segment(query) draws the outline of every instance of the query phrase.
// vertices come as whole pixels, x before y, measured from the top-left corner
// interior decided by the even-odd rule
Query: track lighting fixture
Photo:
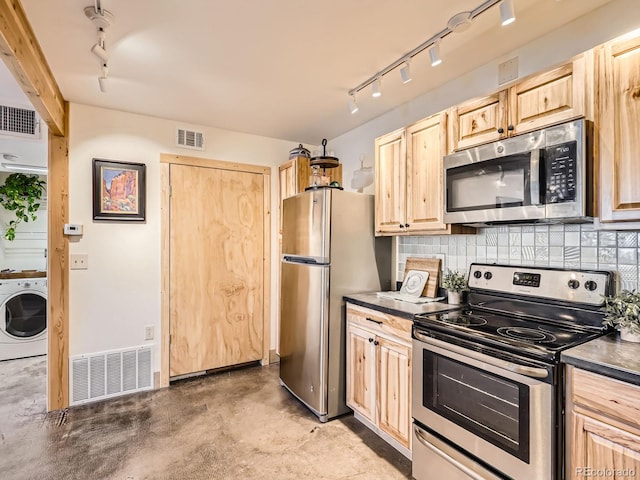
[[[434,67],[441,64],[442,62],[441,55],[440,57],[440,52],[439,41],[437,41],[430,47],[429,51],[430,61],[432,67]]]
[[[372,97],[376,98],[381,96],[381,82],[380,77],[373,82],[372,87]]]
[[[101,76],[98,77],[99,86],[100,90],[102,93],[106,93],[107,89],[108,68],[106,62],[102,67],[102,72]]]
[[[358,112],[358,107],[355,101],[355,95],[362,90],[370,85],[372,86],[372,96],[377,97],[381,95],[381,89],[380,85],[382,77],[396,68],[400,68],[400,73],[403,84],[411,81],[409,61],[424,50],[429,50],[430,61],[432,66],[436,66],[443,62],[440,53],[440,42],[449,34],[463,32],[469,28],[476,17],[498,4],[500,9],[502,25],[507,25],[515,20],[515,15],[513,9],[513,0],[486,0],[473,10],[459,13],[450,18],[446,27],[421,44],[381,70],[348,92],[351,98],[349,104],[351,113]]]
[[[511,24],[515,21],[515,16],[513,4],[513,0],[502,0],[500,7],[501,24],[504,26]]]
[[[106,92],[107,86],[107,81],[108,73],[107,62],[109,58],[109,53],[106,49],[105,43],[106,31],[113,21],[113,15],[109,12],[101,7],[101,0],[95,0],[95,6],[84,7],[84,13],[92,22],[95,26],[97,31],[97,42],[91,48],[91,52],[100,60],[101,74],[98,78],[99,87],[101,92]]]
[[[108,61],[109,56],[103,45],[97,43],[91,48],[91,52],[104,62]]]
[[[350,95],[349,106],[349,110],[351,114],[355,114],[359,109],[356,99],[356,98],[355,94],[351,94],[353,95]]]
[[[400,72],[403,85],[404,84],[409,83],[412,79],[410,73],[410,64],[408,60],[406,60],[400,70]]]

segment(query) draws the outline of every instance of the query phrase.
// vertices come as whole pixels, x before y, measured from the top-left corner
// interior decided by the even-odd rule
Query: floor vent
[[[0,105],[0,134],[30,138],[40,138],[40,132],[38,119],[35,110],[27,109],[4,105]]]
[[[71,397],[70,405],[77,405],[153,388],[152,347],[148,346],[142,346],[131,348],[70,357]]]
[[[176,146],[191,149],[199,150],[204,151],[204,133],[193,130],[184,129],[178,127],[176,131]]]

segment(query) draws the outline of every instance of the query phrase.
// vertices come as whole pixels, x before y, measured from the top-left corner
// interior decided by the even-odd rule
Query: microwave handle
[[[535,149],[531,151],[530,168],[530,185],[531,205],[538,205],[541,203],[540,190],[540,181],[541,153],[541,149]]]

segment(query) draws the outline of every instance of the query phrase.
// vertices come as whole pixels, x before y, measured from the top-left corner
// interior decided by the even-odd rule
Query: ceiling
[[[474,10],[483,0],[320,0],[140,0],[130,1],[100,0],[100,6],[113,14],[113,22],[106,32],[109,74],[106,93],[99,92],[100,60],[89,51],[97,40],[96,27],[84,14],[84,7],[94,6],[94,0],[22,0],[26,13],[63,94],[68,101],[176,120],[180,123],[202,125],[316,145],[324,138],[334,138],[452,79],[504,55],[611,0],[514,0],[517,21],[508,27],[500,27],[498,5],[476,18],[468,30],[447,36],[441,43],[443,64],[430,68],[427,51],[417,55],[410,64],[413,81],[403,86],[398,71],[391,72],[382,79],[382,97],[373,100],[369,86],[358,95],[359,111],[352,116],[347,109],[349,91],[444,28],[449,18],[458,12]]]

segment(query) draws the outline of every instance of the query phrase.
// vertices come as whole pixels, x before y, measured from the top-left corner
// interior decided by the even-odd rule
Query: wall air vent
[[[30,138],[40,138],[40,131],[38,117],[35,110],[21,108],[5,105],[0,105],[0,134],[23,137]]]
[[[71,397],[70,405],[77,405],[135,392],[153,389],[153,375],[152,360],[153,350],[151,346],[141,346],[128,349],[116,350],[70,357]]]
[[[185,148],[204,151],[204,133],[198,131],[186,129],[178,127],[176,130],[176,146],[180,147]]]

